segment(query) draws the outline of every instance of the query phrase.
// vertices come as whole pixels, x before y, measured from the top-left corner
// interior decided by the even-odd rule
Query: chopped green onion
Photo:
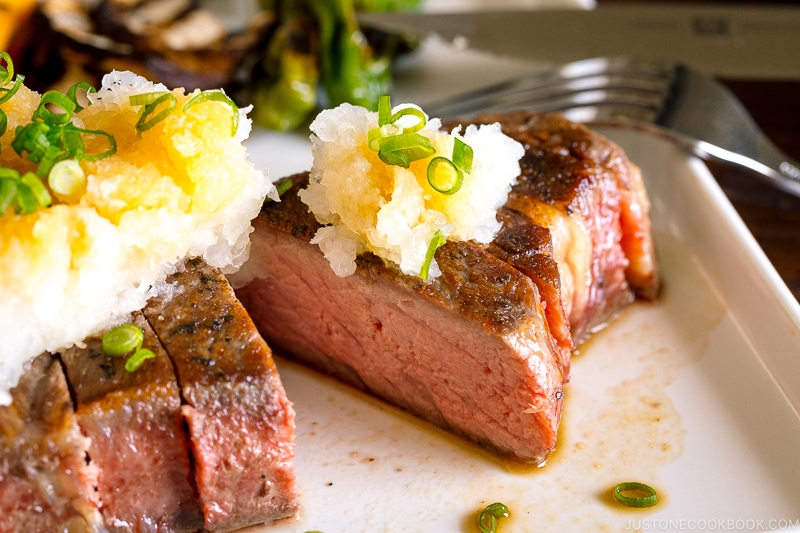
[[[31,172],[28,172],[21,176],[20,182],[29,188],[35,199],[38,206],[41,207],[46,207],[52,204],[52,198],[49,192],[39,177],[35,174]]]
[[[86,184],[85,173],[77,160],[63,160],[55,164],[49,174],[48,181],[50,188],[56,195],[60,199],[65,200],[76,196],[85,190]]]
[[[0,96],[0,103],[4,103],[4,102],[9,100],[18,90],[25,78],[25,77],[21,75],[17,75],[14,84],[10,89],[0,88],[0,92],[6,93],[2,96]]]
[[[111,329],[105,332],[102,337],[102,349],[105,354],[111,356],[121,356],[141,348],[144,338],[144,334],[142,329],[134,324],[126,323]]]
[[[7,210],[15,200],[17,193],[17,183],[15,179],[0,177],[0,216],[3,216]]]
[[[497,502],[489,505],[481,512],[478,518],[478,527],[482,533],[496,533],[498,526],[498,518],[503,517],[508,517],[510,513],[508,507],[501,503]]]
[[[368,147],[373,151],[378,152],[380,149],[380,143],[383,138],[402,133],[399,127],[393,124],[385,124],[385,125],[373,128],[368,133]]]
[[[0,108],[0,137],[2,137],[5,133],[7,129],[8,120],[6,114]]]
[[[430,162],[427,169],[427,180],[431,187],[442,194],[449,195],[456,193],[462,186],[464,177],[463,172],[458,168],[454,162],[444,157],[435,157]]]
[[[276,190],[279,197],[287,191],[293,186],[293,181],[289,178],[285,178],[287,179],[282,180],[276,184]],[[264,201],[265,203],[273,201],[270,197],[266,197]]]
[[[279,196],[286,192],[288,190],[293,186],[293,181],[289,178],[287,178],[277,184],[276,188]]]
[[[183,105],[183,110],[184,112],[192,106],[205,101],[216,101],[224,103],[231,107],[232,111],[232,131],[231,135],[234,136],[238,128],[239,120],[239,107],[221,90],[207,90],[196,95]]]
[[[390,96],[386,95],[379,96],[378,105],[378,116],[379,114],[378,123],[380,127],[391,123],[391,109]]]
[[[169,93],[169,91],[156,91],[154,92],[137,94],[129,97],[129,102],[131,106],[145,106],[149,104],[153,103],[159,98]]]
[[[173,93],[162,91],[131,96],[129,100],[132,106],[144,105],[143,111],[136,124],[136,128],[139,133],[148,130],[163,120],[172,113],[177,103],[177,99]],[[158,113],[154,115],[155,111],[163,104],[167,106]]]
[[[438,229],[434,235],[434,236],[429,244],[423,264],[420,270],[419,277],[424,280],[428,280],[429,269],[434,257],[436,250],[446,242],[446,237],[442,235]]]
[[[15,213],[23,215],[35,212],[38,207],[38,203],[36,197],[28,186],[20,180],[17,183],[16,204]]]
[[[5,51],[0,51],[0,59],[5,60],[6,66],[0,65],[0,84],[5,84],[13,78],[14,72],[13,62],[9,54]]]
[[[39,207],[45,207],[53,203],[49,192],[35,173],[29,172],[22,176],[14,169],[0,167],[0,216],[4,215],[7,209],[13,204],[15,208],[15,213],[24,215],[34,212]]]
[[[418,133],[405,133],[382,138],[379,142],[380,146],[378,153],[381,160],[387,164],[401,166],[407,169],[411,162],[425,158],[435,153],[435,148],[429,139]]]
[[[72,114],[75,110],[77,104],[61,92],[55,91],[47,91],[41,98],[39,105],[33,114],[34,121],[39,119],[51,125],[62,125],[68,123],[71,119]],[[64,113],[54,113],[47,108],[51,105],[55,105],[63,109]]]
[[[18,155],[22,156],[25,151],[29,152],[29,159],[34,162],[38,162],[41,158],[45,150],[50,144],[47,135],[51,128],[48,124],[41,122],[35,122],[22,126],[17,126],[15,133],[15,139],[11,142],[11,146]]]
[[[86,94],[93,93],[97,90],[89,83],[85,81],[81,81],[74,84],[68,89],[66,94],[68,98],[74,102],[75,106],[75,113],[83,109],[83,106],[80,105],[77,99],[77,94],[76,94],[78,90],[84,90]]]
[[[407,107],[399,110],[390,117],[391,123],[395,124],[405,116],[412,116],[417,118],[418,120],[414,125],[402,128],[403,133],[412,133],[418,131],[424,127],[426,123],[426,118],[423,111],[415,107]]]
[[[649,507],[655,505],[658,501],[658,496],[656,491],[650,486],[640,482],[624,482],[619,484],[614,488],[613,493],[615,499],[622,504],[631,507]]]
[[[426,118],[424,113],[421,109],[414,107],[405,107],[392,114],[390,99],[388,95],[379,96],[378,107],[378,123],[379,127],[394,124],[405,116],[413,116],[417,118],[418,122],[412,126],[401,129],[403,133],[413,133],[423,128],[426,123]]]
[[[126,360],[125,367],[126,371],[130,372],[134,372],[139,369],[144,362],[149,359],[153,359],[157,356],[151,350],[144,348],[139,348]]]
[[[89,130],[72,126],[67,131],[65,135],[65,144],[67,144],[67,138],[70,138],[70,143],[72,146],[68,147],[68,156],[89,161],[96,161],[110,156],[116,153],[117,149],[115,138],[110,134],[102,130]],[[109,143],[109,147],[106,151],[95,154],[87,154],[84,150],[84,146],[81,135],[93,135],[105,137]]]
[[[371,150],[378,152],[380,158],[384,163],[408,168],[411,162],[425,158],[435,153],[435,149],[429,139],[415,132],[425,127],[426,117],[420,109],[412,107],[402,108],[392,115],[391,111],[390,96],[380,96],[378,104],[378,127],[371,129],[368,133],[368,145]],[[418,119],[417,123],[408,127],[402,127],[396,122],[406,116],[412,116]]]
[[[454,138],[453,157],[452,161],[459,169],[468,174],[471,172],[473,160],[473,152],[472,148],[457,137]]]

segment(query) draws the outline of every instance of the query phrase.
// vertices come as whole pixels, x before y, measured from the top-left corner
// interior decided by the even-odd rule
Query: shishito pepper
[[[374,10],[411,9],[419,4],[419,0],[262,0],[261,7],[276,14],[278,19],[260,66],[263,76],[254,83],[251,99],[254,106],[254,123],[271,129],[286,130],[297,128],[321,102],[326,106],[334,106],[347,102],[375,110],[380,96],[390,92],[392,63],[395,53],[392,39],[384,39],[379,48],[371,44],[360,29],[356,16],[356,9]],[[320,99],[319,88],[325,94]]]
[[[308,0],[317,17],[320,26],[322,82],[332,107],[347,102],[376,111],[379,97],[388,93],[391,86],[391,58],[388,54],[380,55],[373,51],[360,29],[356,18],[352,0]]]
[[[258,83],[254,88],[252,97],[254,105],[253,120],[262,127],[283,131],[297,128],[316,107],[319,78],[318,55],[318,40],[310,29],[310,22],[308,16],[301,12],[296,12],[285,23],[278,27],[269,43],[264,60],[264,67],[269,76],[266,82]]]

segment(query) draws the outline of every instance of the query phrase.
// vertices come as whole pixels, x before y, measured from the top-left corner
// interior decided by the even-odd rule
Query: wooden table
[[[707,163],[709,168],[739,214],[795,297],[800,301],[800,198],[784,192],[766,184],[750,172],[718,164]],[[786,80],[754,81],[735,79],[720,79],[739,98],[761,128],[778,146],[795,159],[800,160],[800,80]],[[656,2],[660,0],[597,0],[598,4],[627,2],[632,3]],[[796,4],[796,0],[772,1],[772,3]],[[681,0],[669,0],[675,4]],[[721,3],[733,0],[717,0]],[[688,4],[691,0],[682,0]]]

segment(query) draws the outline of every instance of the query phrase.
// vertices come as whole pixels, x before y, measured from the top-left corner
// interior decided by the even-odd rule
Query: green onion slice
[[[417,133],[405,133],[382,138],[379,142],[380,147],[378,153],[381,160],[390,165],[398,165],[408,169],[411,162],[425,158],[435,153],[435,149],[429,138]]]
[[[131,106],[145,106],[149,104],[153,103],[159,98],[165,95],[169,94],[169,91],[156,91],[154,92],[137,94],[129,97],[129,102]]]
[[[472,170],[473,158],[473,149],[456,136],[454,139],[453,156],[452,160],[456,167],[457,167],[465,173],[469,174]]]
[[[454,162],[444,157],[435,157],[430,162],[427,169],[427,179],[430,186],[440,193],[447,195],[451,195],[457,192],[462,187],[464,176],[462,170],[458,168]]]
[[[2,137],[5,133],[7,129],[8,120],[6,115],[0,108],[0,137]]]
[[[378,105],[378,122],[379,126],[383,126],[389,124],[391,121],[391,109],[390,96],[386,95],[379,96]]]
[[[18,90],[25,78],[25,77],[21,75],[17,75],[14,84],[10,89],[0,88],[0,93],[5,93],[0,98],[0,103],[3,103],[11,98]]]
[[[393,124],[385,124],[385,125],[373,128],[368,133],[368,147],[373,151],[378,152],[380,148],[381,139],[402,133],[399,127]]]
[[[22,126],[18,126],[15,132],[15,138],[10,145],[18,155],[22,156],[24,151],[29,152],[33,157],[28,157],[34,162],[38,162],[45,149],[50,145],[47,134],[50,130],[50,126],[42,122],[35,122]]]
[[[102,349],[105,354],[111,356],[120,356],[141,348],[144,338],[144,334],[142,329],[134,324],[126,323],[111,329],[105,332],[102,337]]]
[[[287,179],[282,180],[276,184],[276,190],[279,197],[287,191],[293,186],[293,181],[289,178],[285,178]],[[271,202],[273,201],[271,197],[266,197],[263,203]]]
[[[424,127],[426,123],[426,118],[424,112],[420,109],[416,107],[405,107],[392,114],[392,110],[389,96],[385,95],[379,97],[378,106],[378,123],[379,127],[394,124],[404,116],[412,116],[418,119],[414,125],[406,127],[402,129],[402,133],[412,133],[418,131]]]
[[[40,178],[35,174],[31,172],[28,172],[20,177],[20,182],[29,188],[35,199],[38,206],[41,207],[46,207],[52,204],[52,197]]]
[[[177,99],[172,92],[159,92],[147,93],[131,96],[129,100],[133,106],[144,105],[143,111],[136,124],[136,128],[139,133],[148,130],[163,120],[172,113],[177,104]],[[155,112],[163,103],[167,106],[156,114]]]
[[[148,349],[144,348],[140,348],[135,351],[126,361],[124,366],[127,372],[134,372],[139,369],[146,360],[155,358],[156,357],[155,353]]]
[[[501,503],[497,502],[489,505],[479,514],[478,521],[478,527],[482,533],[496,533],[498,525],[498,518],[503,517],[508,517],[510,513],[508,507]]]
[[[408,116],[412,116],[418,119],[416,123],[410,126],[404,127],[402,129],[403,133],[412,133],[418,131],[424,127],[426,123],[426,118],[424,113],[422,110],[415,107],[407,107],[399,110],[390,117],[390,123],[396,124],[403,117]]]
[[[38,203],[36,197],[28,186],[20,180],[17,183],[17,189],[15,199],[16,207],[15,209],[17,214],[25,215],[35,212],[38,207]]]
[[[197,94],[184,104],[183,109],[184,112],[195,104],[207,101],[217,101],[228,105],[232,111],[232,130],[231,135],[234,136],[238,128],[240,115],[238,106],[221,90],[208,90]]]
[[[17,195],[17,183],[16,179],[0,177],[0,216],[3,216],[7,210],[13,203]]]
[[[67,198],[75,196],[84,191],[86,186],[86,180],[84,172],[78,161],[70,159],[71,160],[63,160],[55,164],[49,174],[48,181],[51,190],[60,198]]]
[[[65,135],[65,144],[71,144],[67,150],[70,157],[74,157],[89,161],[96,161],[110,156],[116,153],[117,149],[115,138],[110,134],[102,130],[89,130],[72,126]],[[96,154],[87,154],[84,149],[84,145],[81,136],[93,135],[105,137],[109,146],[107,150]],[[69,136],[69,141],[66,140]]]
[[[428,280],[429,269],[434,257],[436,250],[446,242],[446,237],[442,235],[438,229],[429,244],[423,264],[420,270],[419,277],[424,280]]]
[[[0,65],[0,84],[5,84],[13,78],[14,73],[13,62],[9,54],[4,51],[0,51],[0,59],[6,63],[6,66]]]
[[[75,105],[75,113],[85,108],[82,107],[78,101],[77,96],[77,90],[84,90],[86,94],[93,93],[97,90],[89,83],[85,81],[81,81],[74,84],[67,90],[66,95],[69,99],[73,101]]]
[[[640,482],[624,482],[619,484],[614,488],[613,493],[615,499],[622,504],[627,506],[640,508],[654,506],[658,501],[658,496],[656,491],[650,486]]]
[[[6,179],[15,181],[19,180],[19,172],[14,169],[0,166],[0,179]]]
[[[51,125],[62,125],[68,123],[71,119],[72,114],[75,110],[76,106],[75,102],[64,94],[57,91],[47,91],[41,98],[39,105],[33,115],[34,120],[39,119]],[[56,113],[49,110],[47,106],[57,106],[65,111],[62,113]]]

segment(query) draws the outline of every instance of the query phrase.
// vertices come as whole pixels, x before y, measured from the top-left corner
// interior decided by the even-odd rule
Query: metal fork
[[[544,112],[560,112],[572,120],[594,126],[632,128],[670,139],[688,151],[704,159],[716,159],[751,169],[770,183],[787,192],[800,196],[800,164],[781,151],[758,127],[739,101],[721,84],[712,78],[681,65],[659,64],[623,58],[593,58],[567,64],[555,69],[489,86],[425,105],[424,109],[429,115],[444,118],[466,118],[477,113],[526,109]]]

